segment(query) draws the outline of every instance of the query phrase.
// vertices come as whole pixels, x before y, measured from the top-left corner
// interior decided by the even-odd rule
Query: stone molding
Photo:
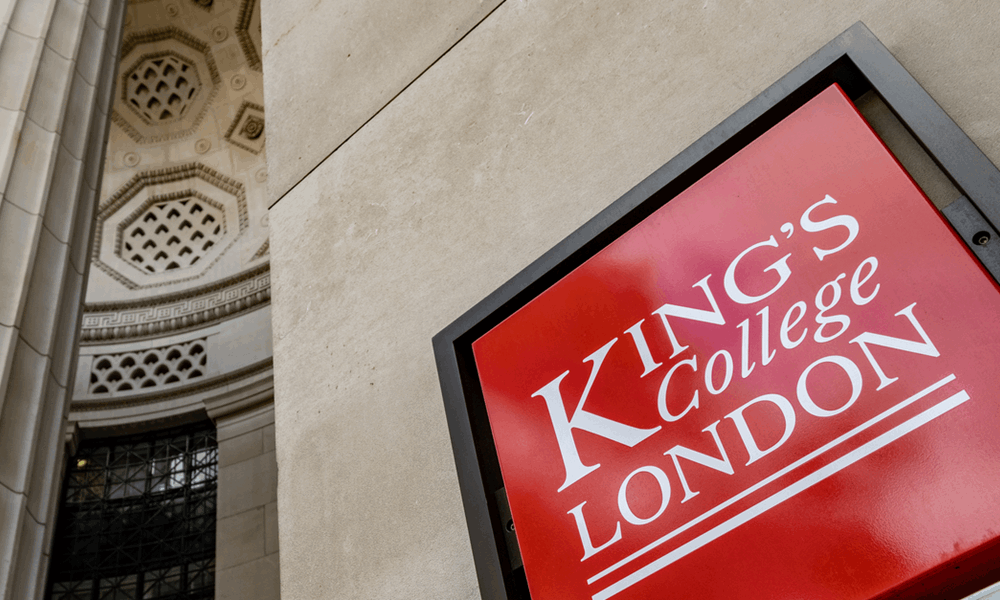
[[[269,264],[265,263],[232,277],[178,293],[133,301],[89,304],[84,307],[81,336],[81,345],[105,344],[161,337],[201,328],[259,308],[270,301],[270,281]]]
[[[198,162],[171,167],[147,171],[137,174],[127,183],[100,205],[99,210],[103,213],[112,213],[116,211],[133,197],[145,186],[172,182],[197,176],[231,194],[238,195],[243,192],[242,184]],[[248,217],[244,206],[240,211],[241,229],[245,228]]]
[[[263,257],[269,255],[269,238],[263,244],[256,252],[253,256],[251,260],[255,260]]]
[[[243,0],[237,20],[237,24],[235,29],[240,46],[244,54],[248,66],[253,70],[258,71],[262,71],[262,64],[261,57],[252,39],[249,31],[255,7],[259,0]]]

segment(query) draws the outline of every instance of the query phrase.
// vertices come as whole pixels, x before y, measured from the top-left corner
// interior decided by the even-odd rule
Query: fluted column
[[[87,257],[101,171],[125,0],[0,0],[0,599],[42,598],[64,457],[63,430],[69,403],[74,364],[73,357],[87,273]]]

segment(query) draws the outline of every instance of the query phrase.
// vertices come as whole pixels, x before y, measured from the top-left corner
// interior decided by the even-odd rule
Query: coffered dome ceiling
[[[145,306],[188,289],[193,291],[251,270],[268,261],[265,157],[266,129],[260,61],[260,27],[259,0],[130,0],[121,50],[118,80],[112,106],[112,120],[98,211],[87,300],[89,307],[142,301]]]
[[[163,412],[182,412],[196,399],[270,377],[270,313],[264,309],[270,300],[265,148],[267,135],[262,86],[259,0],[128,0],[116,90],[111,100],[111,124],[95,221],[95,230],[72,411],[76,421],[161,418]]]

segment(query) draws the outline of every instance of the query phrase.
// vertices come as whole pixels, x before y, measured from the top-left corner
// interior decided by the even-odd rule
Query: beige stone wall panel
[[[264,557],[265,553],[264,508],[256,507],[233,516],[222,518],[217,523],[218,537],[216,563],[216,568],[221,571]]]
[[[29,513],[42,523],[51,523],[50,515],[59,502],[57,495],[60,486],[63,471],[61,458],[63,454],[62,450],[66,389],[50,376],[46,387],[44,403],[39,421],[39,430],[35,444],[38,449],[36,460],[38,467],[32,470],[28,488],[30,492],[27,507]]]
[[[73,0],[57,0],[53,20],[47,38],[47,43],[49,47],[61,56],[67,59],[73,59],[83,32],[83,21],[87,16],[87,4]]]
[[[23,125],[24,117],[24,113],[0,107],[0,178],[5,180],[8,176],[17,147],[18,135]]]
[[[27,108],[27,115],[29,119],[40,126],[44,130],[53,132],[58,131],[64,114],[63,110],[69,91],[73,66],[72,60],[59,54],[49,46],[44,46],[35,84],[46,93],[33,93]]]
[[[38,419],[44,400],[45,384],[47,380],[48,358],[32,350],[22,339],[17,346],[10,382],[0,415],[0,439],[4,439],[4,447],[11,450],[0,454],[0,484],[15,492],[26,494],[28,485],[28,475],[31,464],[35,457],[32,447],[38,424]]]
[[[81,273],[88,271],[88,275],[92,274],[89,270],[89,259],[90,245],[93,239],[94,214],[97,208],[96,203],[98,195],[96,190],[85,183],[78,192],[80,200],[77,205],[74,217],[74,231],[70,253],[70,259],[74,269]]]
[[[73,125],[64,132],[63,143],[73,156],[82,160],[86,158],[87,142],[87,129],[90,122],[89,116],[94,112],[96,100],[93,86],[77,71],[74,75],[70,98],[67,106],[68,110],[67,121]]]
[[[34,349],[45,356],[51,356],[53,343],[56,335],[65,334],[56,330],[55,326],[64,307],[62,303],[64,299],[62,291],[68,275],[68,247],[56,239],[44,226],[40,236],[36,258],[38,265],[33,271],[28,293],[31,302],[26,305],[21,325],[21,337]]]
[[[274,453],[265,453],[224,468],[220,468],[219,477],[219,489],[227,489],[227,494],[221,494],[218,500],[217,515],[220,520],[254,508],[263,506],[276,500],[277,480],[277,471]]]
[[[295,184],[496,7],[502,0],[400,2],[392,0],[298,0],[279,2],[264,0],[262,5],[265,88],[265,102],[269,123],[269,148],[282,158],[280,169],[273,169],[268,185],[270,202],[274,202]]]
[[[96,24],[100,28],[116,34],[122,29],[114,26],[116,21],[119,23],[124,14],[117,0],[89,0],[88,5],[88,15]],[[117,51],[117,44],[114,49]]]
[[[17,0],[0,0],[0,31],[4,31],[9,23]],[[0,40],[2,40],[2,36],[0,36]]]
[[[48,29],[55,5],[55,0],[35,0],[31,2],[17,1],[9,24],[10,28],[32,38],[42,38]]]
[[[277,555],[270,555],[229,569],[217,571],[216,576],[216,600],[276,600],[280,599],[279,580],[279,563]]]
[[[276,415],[284,599],[290,600],[385,597],[476,598],[478,593],[430,341],[438,331],[857,20],[863,20],[994,161],[1000,159],[997,15],[993,2],[777,2],[629,2],[508,0],[272,208]],[[311,91],[275,73],[286,30],[313,44],[298,64],[341,64],[341,49],[294,21],[274,2],[264,4],[265,70],[270,119],[297,140],[313,122],[304,107]],[[269,152],[272,168],[298,172],[299,149],[276,141]],[[365,104],[380,96],[363,87],[350,89],[353,104]],[[382,23],[365,38],[374,42],[395,29]],[[339,98],[324,101],[334,115]],[[338,144],[329,134],[326,153]],[[275,183],[272,199],[285,184]]]
[[[0,484],[0,530],[10,533],[0,537],[0,556],[13,557],[19,548],[21,535],[20,523],[25,514],[25,495],[13,492]],[[15,572],[15,561],[10,558],[0,561],[0,598],[12,598],[9,593],[13,583]]]
[[[95,85],[102,70],[104,51],[104,38],[105,30],[95,18],[93,9],[97,4],[108,5],[111,0],[95,0],[96,4],[91,5],[83,32],[77,59],[77,70],[88,84]]]
[[[30,515],[21,522],[22,531],[18,546],[18,561],[19,567],[15,574],[11,591],[11,598],[33,598],[39,596],[44,591],[45,579],[42,569],[44,555],[43,544],[45,537],[45,526],[37,521]]]
[[[16,345],[19,338],[17,328],[0,325],[0,370],[0,399],[5,398],[7,386],[9,382],[9,375],[14,356]]]
[[[0,281],[9,282],[0,288],[0,323],[12,327],[19,327],[24,308],[28,285],[30,281],[32,263],[37,250],[37,244],[41,230],[41,219],[36,215],[31,215],[4,198],[0,203],[0,252],[3,259],[0,263]],[[0,393],[4,389],[0,385]]]
[[[263,433],[261,429],[253,431],[227,439],[219,439],[219,464],[220,468],[225,468],[231,465],[254,457],[263,453]]]
[[[29,118],[27,118],[21,131],[18,149],[14,157],[14,162],[4,189],[4,198],[31,215],[41,215],[44,211],[56,157],[57,134],[44,129]]]
[[[47,210],[43,221],[45,228],[49,231],[61,242],[68,245],[73,231],[73,218],[78,208],[77,202],[81,189],[85,185],[82,174],[83,162],[72,156],[64,146],[60,145],[55,161],[51,192],[49,199],[51,210]]]
[[[10,110],[21,111],[25,110],[36,71],[37,64],[40,59],[43,45],[43,40],[25,35],[12,29],[7,29],[0,47],[0,106]]]

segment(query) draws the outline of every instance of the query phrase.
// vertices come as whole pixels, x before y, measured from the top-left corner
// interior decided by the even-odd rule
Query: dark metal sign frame
[[[849,28],[500,287],[434,337],[433,343],[482,597],[489,600],[530,599],[506,504],[501,473],[471,346],[474,341],[811,99],[835,82],[854,100],[869,91],[876,93],[963,195],[943,212],[958,234],[996,280],[1000,280],[1000,241],[996,230],[1000,223],[1000,171],[860,21]],[[981,552],[943,570],[938,578],[931,577],[891,595],[961,597],[1000,578],[996,568]]]

